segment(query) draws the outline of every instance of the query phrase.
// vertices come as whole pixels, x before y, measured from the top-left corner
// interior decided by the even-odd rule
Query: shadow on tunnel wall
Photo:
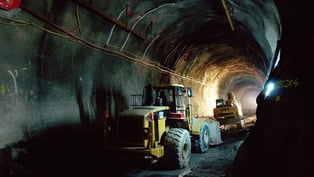
[[[107,169],[106,154],[101,148],[103,135],[99,130],[99,125],[95,124],[90,124],[89,126],[85,126],[77,124],[67,125],[57,127],[53,127],[45,129],[36,135],[30,138],[26,141],[21,141],[13,145],[0,150],[0,177],[14,177],[32,177],[39,176],[43,177],[62,176],[66,175],[73,176],[97,176],[105,171],[109,173],[112,168]],[[83,127],[85,130],[81,131]]]
[[[103,89],[95,89],[91,99],[94,107],[95,114],[94,120],[89,117],[90,113],[86,112],[84,100],[81,93],[77,93],[77,100],[80,111],[81,123],[72,123],[59,125],[46,128],[26,139],[18,142],[3,149],[0,149],[0,177],[12,176],[21,177],[25,176],[32,177],[39,176],[44,177],[69,175],[70,176],[98,176],[105,173],[114,173],[112,164],[108,166],[108,154],[102,150],[102,146],[104,138],[104,112],[108,111],[110,121],[113,121],[117,113],[124,109],[126,104],[116,104],[126,102],[122,96],[121,91],[101,88]],[[65,120],[70,119],[64,117]]]

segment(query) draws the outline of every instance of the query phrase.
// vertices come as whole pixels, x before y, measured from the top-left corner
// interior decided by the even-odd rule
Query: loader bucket
[[[210,120],[209,122],[210,138],[209,145],[217,145],[222,143],[221,135],[220,124],[218,121],[214,120]]]

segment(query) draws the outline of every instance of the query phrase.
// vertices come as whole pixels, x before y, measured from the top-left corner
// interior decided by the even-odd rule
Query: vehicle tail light
[[[169,113],[168,118],[180,119],[184,119],[185,118],[185,114],[183,113]]]
[[[8,10],[6,11],[10,10],[15,9],[20,7],[20,1],[22,0],[0,0],[0,8],[3,9]]]
[[[149,114],[149,120],[153,121],[154,119],[154,114],[155,113],[151,112]]]
[[[108,111],[104,111],[103,115],[104,117],[104,119],[108,119],[109,115]]]

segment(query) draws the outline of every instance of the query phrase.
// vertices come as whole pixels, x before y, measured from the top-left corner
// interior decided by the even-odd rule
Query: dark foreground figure
[[[240,147],[235,159],[229,176],[236,177],[305,177],[313,176],[314,162],[314,146],[312,142],[314,138],[314,128],[311,101],[314,96],[310,93],[313,89],[313,69],[314,51],[313,28],[311,22],[311,7],[309,3],[293,1],[276,0],[276,4],[280,13],[282,28],[282,37],[279,43],[280,59],[277,67],[274,63],[264,89],[257,98],[257,122],[251,133]],[[269,85],[273,83],[274,89],[270,92]]]

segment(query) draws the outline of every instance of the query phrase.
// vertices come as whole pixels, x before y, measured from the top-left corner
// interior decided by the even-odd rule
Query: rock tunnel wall
[[[1,116],[0,133],[0,148],[36,134],[44,129],[52,127],[86,124],[87,126],[101,120],[103,111],[108,110],[111,117],[129,106],[129,96],[134,93],[141,94],[144,84],[157,82],[160,74],[145,65],[135,64],[136,53],[118,52],[118,54],[111,53],[111,46],[104,49],[105,43],[114,24],[109,24],[98,16],[81,8],[79,14],[75,14],[76,7],[73,3],[69,3],[48,1],[32,6],[31,2],[25,1],[24,6],[36,11],[44,20],[32,15],[23,8],[11,11],[1,11],[1,25],[0,36],[1,40],[0,59],[1,66],[0,71],[0,112]],[[128,33],[116,27],[111,37],[111,44],[121,46]],[[142,51],[134,49],[140,46],[143,41],[136,39],[131,39],[126,47],[135,51]],[[75,39],[52,25],[60,26],[67,32],[74,35],[79,35],[80,39]],[[80,15],[80,20],[78,20],[76,15]],[[81,39],[89,41],[83,43]]]

